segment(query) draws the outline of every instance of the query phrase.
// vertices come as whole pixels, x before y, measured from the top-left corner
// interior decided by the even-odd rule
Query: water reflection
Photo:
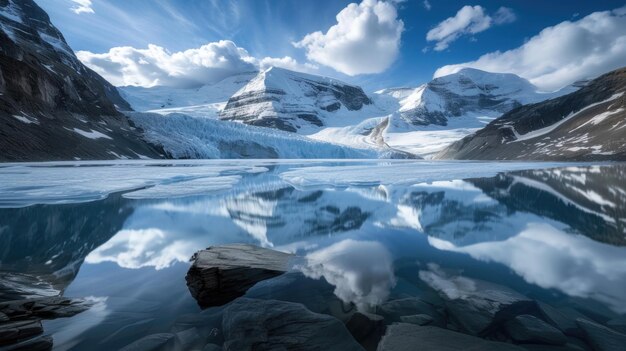
[[[225,243],[249,243],[291,252],[306,258],[300,272],[328,286],[339,299],[366,311],[384,302],[392,294],[412,289],[405,283],[434,285],[440,291],[475,291],[471,277],[492,280],[551,299],[556,295],[596,302],[619,313],[626,313],[626,191],[626,165],[574,167],[507,172],[490,177],[420,183],[397,183],[402,174],[395,174],[392,181],[358,181],[366,168],[361,166],[351,182],[349,171],[343,170],[341,187],[306,179],[317,187],[299,188],[284,180],[283,174],[291,171],[289,165],[268,169],[262,173],[233,174],[232,189],[173,198],[128,199],[116,193],[100,201],[60,205],[37,205],[21,208],[0,209],[0,300],[65,291],[78,296],[101,296],[107,302],[90,327],[65,337],[68,345],[80,339],[84,346],[105,334],[119,335],[101,342],[109,348],[119,348],[139,333],[170,325],[178,314],[196,311],[196,305],[186,291],[184,276],[190,256],[200,248]],[[442,273],[452,266],[464,268],[463,275]],[[427,257],[437,257],[438,265],[427,265]],[[142,325],[134,331],[125,325]]]
[[[335,287],[334,294],[346,303],[354,303],[361,311],[366,311],[386,301],[390,291],[396,282],[393,270],[392,258],[390,253],[381,243],[370,241],[359,241],[348,239],[331,245],[325,248],[311,252],[306,255],[306,262],[300,269],[308,277],[316,279],[323,278]]]

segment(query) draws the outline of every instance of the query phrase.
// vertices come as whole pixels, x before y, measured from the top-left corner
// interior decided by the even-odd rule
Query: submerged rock
[[[400,318],[402,322],[412,324],[421,325],[419,326],[427,325],[433,322],[433,318],[431,316],[424,314],[415,314],[417,315],[401,316]]]
[[[57,296],[47,297],[19,300],[9,301],[0,303],[0,313],[4,314],[11,320],[34,318],[51,319],[73,316],[88,309],[93,304],[89,301],[84,299],[68,298]]]
[[[377,351],[407,351],[422,350],[455,351],[459,350],[470,351],[522,351],[523,349],[514,345],[498,342],[489,341],[476,337],[432,326],[420,326],[412,324],[401,323],[397,323],[388,327],[386,332],[378,347]]]
[[[89,301],[81,299],[71,299],[57,296],[1,302],[0,305],[0,346],[7,345],[6,350],[48,350],[52,348],[52,338],[48,336],[40,336],[44,331],[42,326],[41,319],[52,319],[64,317],[70,317],[86,310],[93,304]]]
[[[433,324],[444,326],[445,322],[443,316],[438,312],[436,308],[418,298],[405,298],[401,299],[388,301],[379,306],[378,313],[385,317],[385,318],[389,323],[394,322],[400,322],[403,316],[411,316],[420,314],[430,316]]]
[[[419,277],[440,293],[440,296],[444,299],[449,318],[465,332],[474,335],[486,335],[492,327],[497,327],[503,322],[536,307],[534,301],[511,289],[491,282],[450,274],[435,265],[430,265],[428,271],[420,271]]]
[[[38,335],[43,333],[43,328],[40,320],[25,320],[21,321],[14,321],[6,323],[0,324],[0,345],[5,345],[14,343],[18,341]]]
[[[45,335],[33,338],[13,344],[1,349],[4,351],[47,351],[52,349],[53,345],[53,338],[48,335]]]
[[[146,336],[128,345],[119,351],[160,351],[173,350],[175,345],[175,341],[176,335],[171,333],[159,333]]]
[[[216,246],[197,252],[192,258],[194,262],[187,273],[186,280],[191,294],[202,308],[222,305],[244,295],[248,289],[258,282],[283,274],[289,269],[289,262],[293,255],[281,252],[245,244],[233,244],[231,245]]]
[[[505,323],[505,328],[508,334],[514,341],[522,343],[541,343],[557,345],[562,345],[566,343],[567,339],[563,333],[554,327],[538,318],[531,315],[519,315]]]
[[[615,318],[607,322],[607,326],[619,332],[624,333],[626,334],[626,316],[622,316],[622,317]]]
[[[379,315],[363,312],[355,312],[347,322],[346,326],[348,330],[357,341],[367,350],[375,350],[378,343],[385,331],[385,325],[384,318]]]
[[[328,315],[313,313],[300,304],[273,300],[264,300],[245,298],[239,298],[226,308],[223,316],[224,350],[272,350],[276,349],[291,350],[363,350],[340,321]]]
[[[576,319],[577,323],[584,331],[586,341],[597,351],[623,351],[626,347],[626,335],[613,330],[609,328],[588,320],[582,319]]]

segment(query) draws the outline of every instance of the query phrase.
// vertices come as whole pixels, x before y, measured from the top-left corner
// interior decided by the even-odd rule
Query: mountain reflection
[[[61,290],[73,280],[82,262],[93,265],[112,263],[123,269],[145,269],[164,270],[180,262],[187,262],[194,252],[208,246],[234,242],[254,244],[294,252],[306,258],[301,271],[310,278],[323,279],[334,287],[336,296],[364,310],[384,302],[395,285],[394,262],[407,258],[405,253],[392,248],[398,239],[386,232],[401,231],[416,239],[427,237],[430,249],[445,253],[467,255],[478,261],[506,266],[528,283],[546,289],[556,289],[567,295],[594,299],[620,311],[626,304],[622,292],[626,290],[626,191],[626,166],[574,167],[502,173],[495,177],[413,184],[369,184],[365,186],[327,187],[306,190],[295,188],[280,179],[280,167],[259,175],[247,174],[227,192],[170,199],[131,200],[115,194],[101,201],[67,205],[39,205],[16,209],[0,209],[0,259],[2,273],[27,274],[27,278],[4,279],[6,286],[28,280],[33,289],[47,290],[40,279]]]

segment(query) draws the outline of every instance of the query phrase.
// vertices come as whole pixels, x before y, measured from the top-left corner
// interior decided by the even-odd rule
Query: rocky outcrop
[[[292,255],[251,245],[241,244],[216,246],[197,252],[192,259],[193,263],[186,276],[187,285],[191,294],[202,308],[222,305],[244,295],[246,291],[256,283],[285,273],[289,268],[289,263]]]
[[[76,158],[88,159],[137,158],[141,155],[156,158],[160,157],[158,151],[140,139],[140,133],[118,110],[127,110],[131,107],[121,98],[116,89],[97,74],[84,66],[77,58],[57,28],[53,26],[47,14],[33,0],[0,0],[0,96],[0,161],[15,160],[70,160]]]
[[[514,341],[522,343],[541,343],[557,345],[562,345],[566,343],[567,339],[563,333],[540,319],[531,315],[519,315],[505,323],[505,328],[508,334]]]
[[[73,316],[86,310],[93,304],[87,300],[79,299],[73,299],[56,296],[54,297],[39,298],[1,302],[0,305],[0,347],[7,346],[7,350],[48,350],[52,348],[52,338],[46,335],[42,335],[44,331],[41,321],[43,319],[52,319]]]
[[[223,321],[224,341],[223,350],[271,350],[275,349],[296,350],[363,350],[361,346],[354,340],[344,325],[338,320],[328,315],[313,313],[300,304],[271,300],[263,300],[244,298],[240,298],[227,307],[224,312]]]
[[[577,319],[578,325],[584,330],[585,338],[593,347],[594,350],[601,351],[617,351],[622,350],[626,344],[626,335],[613,330],[605,326],[600,325],[591,321],[583,319]]]
[[[349,85],[336,80],[307,74],[294,72],[282,68],[272,67],[261,73],[229,99],[227,105],[220,114],[220,118],[227,120],[236,120],[250,125],[274,128],[295,133],[302,128],[310,128],[321,127],[325,125],[324,119],[341,109],[352,111],[359,110],[365,105],[371,104],[370,100],[360,87]]]
[[[508,112],[479,131],[456,142],[438,154],[438,159],[511,160],[626,160],[626,68],[622,68],[601,76],[593,80],[579,90],[561,97],[535,104],[526,105]]]

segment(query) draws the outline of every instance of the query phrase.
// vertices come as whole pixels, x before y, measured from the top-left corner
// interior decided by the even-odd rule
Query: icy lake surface
[[[59,294],[72,297],[89,297],[98,302],[90,310],[76,316],[44,322],[45,333],[53,334],[55,349],[113,350],[121,348],[146,335],[179,330],[181,325],[203,313],[187,290],[185,276],[193,253],[208,246],[229,243],[248,243],[296,254],[306,259],[295,282],[272,290],[273,279],[252,288],[247,295],[301,302],[333,298],[359,310],[374,311],[384,302],[412,296],[425,286],[447,299],[477,294],[477,282],[493,283],[553,306],[572,308],[605,321],[623,317],[626,307],[626,164],[496,163],[357,160],[283,161],[250,161],[133,161],[0,164],[0,300]]]

